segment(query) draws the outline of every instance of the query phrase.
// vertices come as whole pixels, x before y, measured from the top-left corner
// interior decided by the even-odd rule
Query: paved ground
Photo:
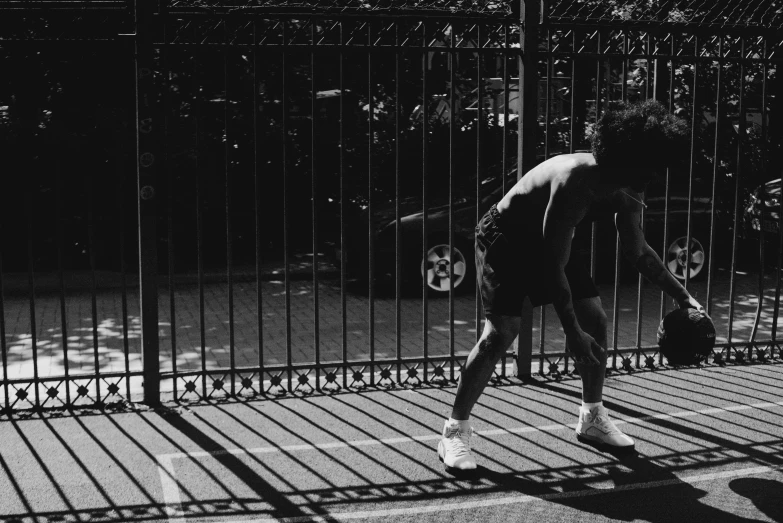
[[[317,309],[314,298],[315,286],[308,279],[292,279],[287,303],[284,282],[279,274],[269,274],[261,284],[262,307],[258,307],[256,281],[239,277],[232,287],[233,317],[230,313],[228,284],[211,278],[204,286],[203,337],[199,287],[190,277],[175,284],[173,315],[169,289],[163,284],[160,294],[161,369],[172,369],[175,353],[178,370],[192,369],[228,367],[233,349],[236,366],[257,365],[261,354],[266,365],[286,363],[289,349],[292,363],[315,362],[317,349],[320,361],[342,361],[344,339],[348,359],[369,359],[371,347],[377,358],[395,357],[398,338],[402,356],[422,356],[425,336],[430,356],[450,354],[449,299],[428,299],[426,332],[423,324],[424,310],[421,299],[403,298],[400,307],[400,329],[397,333],[396,302],[393,297],[376,296],[371,324],[368,293],[351,286],[344,295],[333,272],[327,272],[319,284]],[[64,305],[67,336],[62,335],[62,306],[56,288],[41,277],[36,288],[33,325],[25,275],[8,291],[14,280],[4,275],[7,292],[3,300],[8,377],[32,377],[36,369],[33,356],[36,352],[39,377],[63,375],[66,361],[72,374],[93,372],[97,364],[102,372],[122,371],[127,363],[131,370],[141,370],[139,307],[138,293],[131,290],[127,297],[127,315],[123,316],[123,302],[116,275],[104,275],[95,298],[95,322],[93,318],[93,299],[83,282],[69,282]],[[638,304],[642,306],[640,333],[641,345],[654,345],[660,314],[660,291],[646,284],[639,299],[636,284],[620,287],[617,311],[617,339],[614,343],[614,287],[601,286],[602,299],[610,319],[610,346],[636,347]],[[734,342],[748,341],[757,305],[757,275],[738,274],[731,337]],[[454,347],[456,354],[467,354],[476,340],[476,299],[472,293],[454,299]],[[563,336],[552,306],[546,308],[543,329],[540,308],[534,313],[534,352],[562,352]],[[712,313],[721,343],[729,339],[729,275],[720,273],[712,288]],[[765,299],[758,339],[770,339],[774,297],[774,278],[765,278]],[[690,291],[706,304],[706,283],[693,282]],[[297,276],[310,277],[307,265]]]
[[[474,412],[473,423],[480,435],[474,447],[481,467],[475,475],[456,477],[446,473],[436,457],[438,433],[453,401],[454,387],[365,392],[170,408],[152,411],[134,404],[117,413],[48,414],[0,422],[0,522],[101,521],[340,521],[393,522],[558,521],[730,522],[783,521],[783,388],[783,364],[772,364],[645,372],[608,378],[605,399],[621,427],[637,441],[636,453],[617,457],[577,442],[573,433],[579,390],[578,381],[511,383],[488,388]]]

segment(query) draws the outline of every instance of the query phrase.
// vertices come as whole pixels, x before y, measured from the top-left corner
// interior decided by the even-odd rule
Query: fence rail
[[[780,301],[781,213],[771,203],[781,170],[781,38],[767,29],[653,24],[645,20],[583,19],[550,4],[542,24],[523,23],[525,10],[435,1],[414,10],[407,3],[311,2],[201,2],[141,3],[95,2],[9,2],[0,9],[0,57],[9,73],[0,84],[0,136],[15,204],[4,208],[0,312],[3,410],[103,404],[139,398],[189,400],[453,382],[482,328],[482,313],[473,278],[472,230],[478,219],[517,179],[517,172],[553,155],[587,149],[591,126],[610,101],[658,98],[694,127],[690,168],[672,172],[646,195],[645,225],[649,240],[673,271],[711,312],[720,338],[709,364],[761,362],[781,359],[777,327]],[[611,318],[611,372],[665,368],[654,334],[669,301],[632,272],[619,256],[613,224],[597,223],[579,230],[574,245],[590,266]],[[552,307],[543,307],[528,317],[518,353],[506,355],[494,378],[533,373],[558,379],[572,370]]]

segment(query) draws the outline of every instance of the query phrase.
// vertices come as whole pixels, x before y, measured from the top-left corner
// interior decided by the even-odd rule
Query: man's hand
[[[604,348],[599,345],[593,337],[582,331],[566,336],[568,351],[571,352],[576,363],[588,365],[600,365],[599,357],[605,352]]]
[[[676,301],[677,305],[680,309],[687,309],[691,308],[695,309],[703,315],[707,317],[706,309],[697,302],[693,297],[688,295]]]

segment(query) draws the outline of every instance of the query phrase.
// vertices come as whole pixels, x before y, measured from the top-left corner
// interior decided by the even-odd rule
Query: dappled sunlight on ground
[[[314,287],[311,281],[291,281],[288,300],[283,281],[264,282],[261,286],[262,303],[259,311],[256,282],[237,282],[232,289],[233,316],[228,307],[229,288],[224,282],[204,285],[204,308],[201,312],[199,287],[190,283],[175,288],[173,314],[168,289],[161,289],[159,335],[161,370],[194,370],[230,367],[233,347],[235,367],[284,364],[291,363],[330,362],[375,358],[414,357],[424,355],[441,356],[467,354],[475,344],[477,328],[482,328],[481,316],[477,324],[475,295],[456,296],[452,312],[449,298],[428,298],[426,312],[421,299],[402,298],[398,318],[395,298],[381,295],[371,302],[366,293],[342,292],[337,281],[327,280],[319,283],[317,310],[314,301]],[[7,378],[31,378],[37,369],[38,377],[65,375],[66,365],[71,376],[95,372],[96,364],[102,372],[140,371],[142,366],[138,296],[128,295],[128,316],[123,323],[120,292],[101,291],[96,294],[94,326],[91,296],[87,293],[68,293],[65,304],[67,332],[64,349],[60,302],[57,294],[35,296],[35,340],[30,325],[30,302],[25,296],[6,296],[4,303]],[[614,314],[614,287],[600,286],[602,301],[609,318],[609,346],[635,347],[638,334],[643,346],[655,345],[661,306],[660,291],[645,284],[639,301],[636,284],[620,287],[618,314]],[[731,337],[734,343],[747,344],[755,319],[757,277],[738,276],[733,311],[730,306],[728,281],[717,281],[712,290],[712,317],[718,333],[718,343],[728,341],[730,312],[733,316]],[[534,353],[563,351],[564,338],[552,306],[547,306],[542,330],[541,309],[534,310],[533,335]],[[774,303],[773,278],[765,279],[765,304],[761,312],[757,341],[771,338]],[[706,306],[706,283],[692,283],[690,291]],[[671,300],[665,299],[666,310],[672,310]],[[641,322],[637,322],[639,303],[642,309]],[[448,321],[453,314],[453,329]]]

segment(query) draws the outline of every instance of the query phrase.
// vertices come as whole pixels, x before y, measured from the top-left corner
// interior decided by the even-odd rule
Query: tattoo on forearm
[[[665,269],[659,259],[651,254],[643,254],[637,259],[636,266],[637,270],[644,276],[654,282],[658,282]]]
[[[683,287],[674,278],[664,266],[659,257],[653,252],[647,252],[639,257],[636,263],[636,267],[639,273],[657,285],[667,294],[674,297],[685,292]]]

